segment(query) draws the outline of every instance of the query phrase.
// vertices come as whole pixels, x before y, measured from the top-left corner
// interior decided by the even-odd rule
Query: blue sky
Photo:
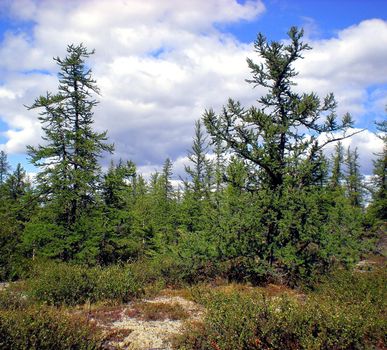
[[[95,112],[95,125],[98,130],[107,130],[111,140],[116,146],[115,158],[132,159],[145,175],[159,168],[167,156],[173,160],[176,174],[182,173],[192,138],[194,121],[209,107],[219,110],[230,96],[250,106],[263,91],[259,89],[252,90],[243,80],[250,76],[245,63],[246,56],[256,59],[252,44],[258,32],[263,32],[270,40],[284,40],[291,25],[305,28],[305,38],[314,48],[297,67],[300,72],[298,87],[301,91],[316,91],[320,96],[333,90],[339,103],[338,115],[348,111],[353,114],[356,128],[366,128],[365,132],[346,142],[346,146],[359,147],[363,173],[370,174],[372,170],[372,154],[380,149],[381,143],[374,134],[374,121],[387,117],[384,110],[387,100],[387,0],[259,0],[247,1],[225,0],[148,0],[68,0],[5,0],[0,2],[0,148],[6,151],[13,166],[21,161],[29,172],[37,172],[26,160],[25,145],[39,143],[41,135],[36,112],[26,111],[24,106],[32,103],[35,97],[48,91],[56,91],[56,67],[52,60],[52,56],[63,56],[67,44],[82,42],[97,52],[89,61],[102,92],[100,103]]]
[[[227,26],[226,29],[230,31],[241,40],[246,42],[250,42],[255,39],[257,29],[263,32],[270,38],[277,40],[281,40],[288,29],[292,26],[305,27],[313,30],[312,37],[321,39],[328,38],[336,35],[339,30],[356,24],[364,20],[372,18],[387,19],[387,1],[383,0],[268,0],[264,2],[266,9],[265,13],[256,20],[251,22],[243,21],[232,26]],[[246,1],[240,1],[242,4]]]

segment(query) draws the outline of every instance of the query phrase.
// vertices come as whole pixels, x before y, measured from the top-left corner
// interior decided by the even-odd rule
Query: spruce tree
[[[343,146],[341,142],[338,142],[335,146],[335,152],[332,158],[333,162],[332,170],[330,180],[330,184],[332,188],[337,189],[341,187],[343,178],[343,172],[342,168],[344,161],[344,150]]]
[[[176,223],[176,203],[175,192],[173,188],[171,180],[172,176],[172,169],[173,165],[171,160],[168,157],[164,162],[161,174],[158,172],[151,174],[149,186],[149,195],[148,199],[149,209],[149,225],[148,234],[151,236],[150,243],[153,249],[158,252],[163,252],[176,240],[175,233],[177,224]]]
[[[324,238],[318,228],[324,222],[319,208],[323,185],[326,177],[326,162],[321,152],[327,144],[338,141],[349,136],[348,130],[353,124],[350,115],[346,113],[340,121],[336,114],[336,102],[332,93],[322,99],[315,93],[298,93],[293,88],[297,74],[294,68],[295,62],[303,57],[303,53],[311,47],[302,41],[303,31],[292,27],[288,33],[290,41],[286,42],[269,41],[260,33],[255,43],[255,50],[262,59],[264,63],[256,63],[250,59],[246,59],[253,77],[246,82],[265,88],[267,93],[258,99],[258,105],[247,108],[243,107],[240,102],[229,99],[219,116],[211,109],[204,112],[204,122],[210,135],[224,143],[230,152],[241,160],[247,172],[246,181],[240,184],[246,191],[254,194],[260,204],[255,221],[256,229],[249,228],[248,234],[252,250],[248,254],[254,261],[276,267],[287,277],[313,273],[319,259],[326,259],[329,254],[324,247]]]
[[[212,165],[208,157],[208,146],[207,139],[204,133],[201,121],[195,121],[195,132],[191,149],[188,152],[189,165],[185,165],[185,170],[190,179],[184,182],[185,188],[182,206],[183,212],[183,223],[189,232],[195,232],[202,228],[204,223],[204,217],[203,217],[205,205],[209,200],[212,183]]]
[[[23,231],[26,224],[34,215],[37,203],[34,199],[31,185],[25,171],[19,163],[15,170],[9,174],[6,180],[1,186],[2,194],[0,205],[0,280],[18,278],[23,269],[24,260],[23,257],[21,243]]]
[[[68,240],[78,229],[81,217],[94,207],[96,199],[96,192],[99,186],[100,168],[98,160],[104,151],[111,152],[114,148],[106,142],[106,132],[99,133],[93,130],[93,109],[97,103],[93,96],[100,92],[85,61],[94,51],[89,52],[82,44],[67,46],[67,55],[64,59],[54,58],[59,67],[59,85],[57,94],[48,93],[44,96],[38,97],[28,109],[37,109],[41,110],[39,119],[42,124],[44,143],[36,147],[28,146],[28,152],[32,163],[42,169],[36,178],[46,210],[52,209],[49,221],[54,221],[60,233],[55,233],[52,227],[48,227],[52,240],[61,240],[63,245],[57,241],[55,245],[55,252],[65,259],[71,258],[77,250],[81,249],[79,245],[80,241],[86,239],[77,235]]]
[[[383,121],[381,122],[377,122],[376,124],[378,132],[378,136],[383,142],[383,148],[381,152],[377,154],[377,158],[374,162],[373,179],[372,202],[369,208],[369,212],[373,220],[385,222],[387,221],[387,121]]]
[[[171,182],[171,178],[173,173],[172,170],[173,166],[172,162],[170,158],[167,158],[164,163],[160,179],[161,180],[162,188],[161,187],[162,193],[163,198],[164,196],[165,204],[166,204],[170,203],[168,202],[173,199],[173,187]]]
[[[225,142],[229,148],[249,165],[250,171],[258,186],[262,185],[274,190],[279,190],[289,176],[301,186],[307,185],[304,174],[305,167],[324,146],[347,136],[337,137],[332,133],[340,131],[345,131],[352,126],[351,116],[347,113],[339,122],[335,113],[336,103],[333,94],[329,94],[322,100],[314,93],[306,93],[300,94],[292,90],[293,78],[298,74],[293,66],[296,61],[302,58],[303,51],[310,49],[309,45],[302,42],[303,31],[293,27],[289,32],[290,44],[276,42],[268,43],[263,35],[259,34],[255,44],[256,51],[264,60],[263,64],[254,63],[250,58],[246,60],[254,78],[246,82],[265,87],[269,92],[258,99],[259,107],[243,108],[239,102],[230,99],[220,115],[216,115],[213,110],[205,111],[204,120],[209,133]],[[323,142],[319,142],[318,135],[325,134],[327,139]],[[307,131],[309,137],[305,137],[305,133],[301,128]]]
[[[185,166],[185,172],[189,175],[190,179],[190,186],[195,194],[196,200],[203,200],[204,192],[209,190],[208,175],[210,164],[207,153],[208,153],[208,146],[205,134],[204,133],[202,124],[200,120],[195,122],[195,133],[191,149],[188,153],[188,158],[191,164]]]
[[[11,199],[16,200],[23,196],[24,195],[29,184],[29,182],[27,178],[26,172],[20,163],[18,163],[16,168],[14,172],[7,178],[6,182],[6,186],[8,191],[8,195]]]
[[[345,162],[347,166],[347,174],[346,179],[348,196],[350,200],[351,205],[355,207],[361,207],[363,202],[362,195],[363,191],[362,178],[360,171],[359,158],[359,153],[356,147],[353,152],[348,146]]]
[[[175,192],[171,182],[173,173],[173,164],[170,158],[167,158],[164,163],[161,175],[159,180],[160,182],[160,188],[161,192],[158,194],[162,196],[158,200],[160,208],[160,218],[161,230],[162,238],[162,242],[167,245],[173,243],[175,239],[176,215],[176,211]]]
[[[102,196],[104,203],[103,210],[103,214],[105,221],[98,259],[100,263],[105,264],[121,261],[126,261],[137,257],[139,253],[140,239],[133,234],[132,225],[132,213],[134,202],[134,180],[136,176],[136,167],[132,161],[123,162],[121,159],[116,166],[113,161],[104,177],[102,185]]]
[[[7,159],[7,155],[3,150],[1,151],[0,152],[0,185],[3,184],[10,169],[10,166]]]

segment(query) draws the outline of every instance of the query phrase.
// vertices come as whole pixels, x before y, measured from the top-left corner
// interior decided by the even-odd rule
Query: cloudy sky
[[[387,1],[380,0],[194,0],[0,0],[0,148],[7,152],[12,165],[21,162],[29,172],[37,171],[28,162],[25,154],[26,144],[37,145],[40,141],[41,133],[36,111],[27,111],[24,105],[30,105],[37,96],[57,89],[57,68],[51,57],[65,55],[66,45],[82,43],[96,52],[89,62],[101,91],[100,103],[95,110],[95,127],[99,130],[106,130],[116,149],[114,158],[132,159],[144,174],[155,171],[168,156],[175,162],[175,173],[181,173],[187,151],[190,147],[194,123],[209,106],[218,111],[230,96],[247,106],[253,104],[262,92],[244,82],[249,76],[245,57],[257,59],[252,47],[257,34],[262,31],[270,40],[284,40],[291,25],[305,28],[305,38],[313,48],[296,67],[300,72],[297,89],[301,91],[314,91],[322,96],[329,92],[334,92],[339,103],[338,113],[350,112],[354,116],[356,129],[366,128],[364,132],[344,143],[359,148],[363,174],[372,173],[372,153],[381,149],[381,142],[375,135],[374,121],[386,118],[385,107],[387,103]]]

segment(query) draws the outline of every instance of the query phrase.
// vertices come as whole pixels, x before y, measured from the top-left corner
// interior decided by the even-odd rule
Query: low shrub
[[[159,261],[148,259],[150,260],[140,260],[129,265],[128,266],[128,270],[131,277],[135,280],[138,285],[142,287],[142,292],[148,296],[152,296],[156,294],[165,287],[166,282],[163,277],[161,269],[161,265]]]
[[[375,268],[373,271],[366,272],[339,270],[328,276],[319,284],[315,288],[315,294],[320,298],[335,300],[339,303],[345,304],[346,303],[357,305],[362,305],[363,309],[371,310],[375,313],[379,314],[387,309],[387,269]]]
[[[76,349],[81,350],[102,349],[102,336],[95,326],[82,317],[72,316],[63,311],[57,309],[46,307],[31,307],[21,311],[9,310],[0,310],[0,349],[25,350],[49,350],[53,349],[60,350]]]
[[[0,310],[19,310],[24,309],[31,305],[31,301],[20,291],[9,288],[9,289],[4,290],[0,291]]]
[[[93,284],[93,289],[90,298],[90,302],[105,300],[111,300],[125,303],[143,294],[143,285],[136,277],[129,268],[117,265],[113,265],[105,268],[99,268],[97,267],[90,270],[91,279]]]
[[[91,268],[84,266],[61,263],[47,262],[36,266],[32,275],[26,282],[26,293],[35,300],[52,305],[73,305],[106,300],[112,300],[118,302],[126,302],[137,296],[142,295],[142,288],[128,268],[118,266],[114,266],[105,268],[95,267]]]
[[[310,294],[303,300],[287,295],[269,297],[264,293],[251,291],[242,291],[193,290],[194,298],[206,306],[207,312],[203,323],[190,326],[182,337],[178,337],[175,344],[175,348],[180,349],[212,350],[289,349],[330,349],[334,350],[375,349],[383,349],[386,344],[387,321],[383,312],[383,301],[381,297],[386,291],[386,287],[381,282],[382,276],[373,277],[352,276],[352,280],[348,275],[347,291],[341,291],[340,281],[344,280],[343,276],[331,283],[331,294],[324,295],[320,293],[329,285],[325,285],[319,290]],[[376,290],[368,293],[366,286],[373,286]],[[357,290],[359,284],[364,286],[363,292]],[[362,293],[364,301],[356,302],[361,299]],[[370,280],[366,284],[364,280]]]
[[[168,253],[157,255],[151,259],[151,264],[158,273],[167,286],[178,288],[190,285],[222,279],[225,279],[229,277],[229,266],[221,262],[204,258],[196,258],[189,256],[183,256],[176,252],[168,252]]]

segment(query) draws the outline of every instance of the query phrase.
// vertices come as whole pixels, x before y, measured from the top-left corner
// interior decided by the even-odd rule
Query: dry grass
[[[166,297],[180,297],[190,301],[193,301],[193,298],[191,290],[187,288],[181,289],[172,289],[168,288],[163,290],[159,293],[159,296]]]
[[[74,309],[75,313],[81,314],[85,316],[90,320],[94,320],[99,324],[103,326],[107,326],[112,323],[122,320],[124,318],[134,318],[146,321],[165,320],[187,320],[190,316],[190,311],[173,298],[182,298],[191,301],[193,298],[190,289],[177,289],[179,290],[166,289],[161,292],[160,296],[162,299],[166,297],[166,300],[152,300],[140,301],[129,304],[114,305],[103,303],[91,304],[87,304]]]
[[[369,257],[368,256],[367,261],[368,261],[372,264],[374,264],[376,268],[386,268],[387,266],[387,257],[383,255],[373,255]]]
[[[230,294],[237,292],[242,293],[247,293],[249,294],[254,293],[259,289],[257,288],[247,284],[231,283],[229,284],[221,285],[214,287],[209,287],[212,289],[223,293]]]
[[[227,284],[215,286],[211,285],[202,285],[195,287],[198,289],[204,291],[215,291],[223,293],[229,295],[235,293],[240,293],[249,295],[260,294],[264,294],[269,297],[275,297],[283,295],[298,297],[302,294],[298,291],[283,285],[269,284],[265,286],[259,287],[253,286],[249,284],[233,283],[229,283]],[[193,300],[192,295],[190,296],[191,300]],[[192,290],[190,293],[192,294]]]
[[[100,324],[106,324],[118,321],[122,318],[125,313],[125,307],[121,305],[122,306],[103,306],[99,308],[88,311],[87,312],[88,318],[96,321]]]
[[[304,303],[307,298],[305,294],[298,290],[289,288],[283,285],[269,284],[268,285],[259,287],[248,284],[234,283],[230,283],[225,285],[215,286],[208,284],[199,285],[191,288],[192,299],[194,302],[206,307],[208,300],[210,300],[214,294],[220,293],[226,296],[231,296],[235,294],[239,294],[248,297],[259,300],[263,298],[270,299],[276,299],[285,296],[293,300]]]
[[[135,317],[140,318],[147,321],[166,320],[183,320],[189,318],[189,313],[178,303],[172,303],[172,304],[160,302],[144,302],[135,304],[130,312],[134,313]]]

